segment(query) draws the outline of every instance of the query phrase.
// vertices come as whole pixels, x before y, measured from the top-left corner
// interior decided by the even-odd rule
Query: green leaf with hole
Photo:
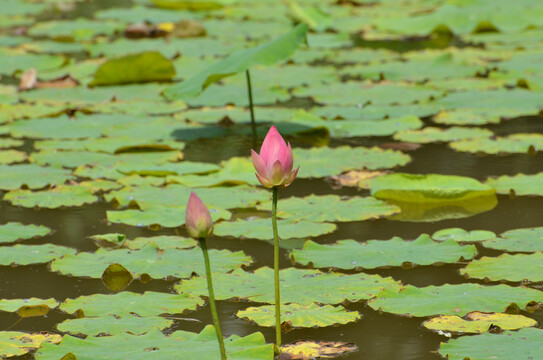
[[[503,254],[497,257],[485,257],[472,261],[464,268],[459,270],[461,274],[471,278],[486,279],[493,281],[502,281],[504,280],[514,282],[539,282],[543,281],[543,252],[537,252],[532,254],[518,254],[514,255],[508,254]]]
[[[74,354],[78,360],[91,360],[111,358],[112,353],[118,358],[129,358],[133,360],[152,360],[197,358],[203,360],[214,360],[220,358],[220,354],[215,329],[211,326],[207,326],[198,334],[185,331],[177,331],[167,337],[159,330],[154,328],[145,334],[138,336],[126,333],[113,336],[89,337],[82,339],[66,335],[59,345],[42,346],[36,355],[36,360],[58,360],[68,353]],[[274,354],[273,344],[266,344],[264,336],[260,333],[255,333],[242,337],[233,335],[224,340],[229,360],[268,360],[273,358]]]
[[[543,227],[536,227],[532,228],[525,228],[510,230],[503,233],[494,239],[488,240],[483,243],[484,247],[512,252],[530,252],[543,251]]]
[[[25,225],[21,223],[17,222],[8,222],[8,223],[0,225],[0,243],[9,243],[21,240],[33,239],[33,238],[46,236],[52,233],[52,230],[44,226],[31,224]]]
[[[5,193],[4,200],[11,202],[13,205],[30,208],[44,208],[55,209],[61,207],[71,207],[94,203],[98,201],[98,197],[96,197],[88,187],[81,185],[65,185],[46,190],[37,191],[33,192],[28,190],[16,190]]]
[[[0,165],[0,173],[2,173],[2,177],[0,177],[0,189],[5,190],[15,190],[24,187],[30,189],[39,189],[49,185],[61,185],[67,181],[73,179],[71,171],[52,167],[44,167],[33,164],[22,164],[18,165]]]
[[[463,316],[471,311],[494,312],[504,312],[512,303],[523,309],[532,302],[543,303],[543,292],[534,289],[519,287],[512,287],[507,285],[487,286],[470,283],[453,285],[447,284],[440,286],[430,286],[419,288],[407,285],[398,292],[385,289],[377,297],[370,300],[367,304],[373,309],[396,314],[408,316],[422,317],[436,315],[454,315]]]
[[[460,243],[465,242],[479,242],[488,240],[496,238],[496,234],[490,231],[482,230],[477,230],[467,231],[463,229],[459,228],[448,228],[437,231],[432,234],[432,238],[437,241],[444,241],[453,240]]]
[[[115,335],[125,333],[129,333],[135,335],[141,335],[146,333],[150,330],[154,328],[161,330],[169,327],[173,324],[173,320],[166,319],[158,316],[147,316],[141,317],[130,313],[120,317],[112,316],[87,317],[76,319],[67,319],[57,325],[57,329],[62,332],[75,335],[87,335],[91,336],[106,335]]]
[[[163,314],[182,314],[189,310],[193,311],[204,304],[203,300],[197,297],[180,294],[173,294],[149,291],[142,293],[137,293],[125,291],[115,294],[96,294],[83,296],[73,299],[69,298],[60,304],[60,309],[69,314],[76,314],[80,309],[86,317],[97,317],[114,315],[119,316],[125,316],[132,313],[138,316],[144,317],[149,316],[155,316]]]
[[[151,243],[139,250],[121,249],[107,250],[100,248],[95,253],[81,252],[76,255],[69,255],[53,261],[50,268],[64,275],[95,278],[101,278],[108,265],[116,263],[121,264],[136,277],[146,274],[155,279],[160,279],[168,277],[188,278],[194,273],[201,274],[205,273],[203,258],[199,247],[181,250],[173,248],[160,250],[154,243]],[[252,259],[241,251],[233,252],[226,250],[217,250],[213,249],[209,251],[213,272],[226,272],[252,263]]]
[[[537,325],[537,321],[522,315],[515,315],[500,313],[471,312],[462,317],[453,315],[436,317],[425,321],[422,325],[427,329],[439,331],[446,331],[463,334],[468,333],[484,333],[493,327],[498,327],[503,330],[516,330],[527,327],[532,327]]]
[[[281,200],[277,215],[281,218],[285,218],[294,221],[305,220],[317,222],[340,222],[359,221],[371,219],[375,219],[399,213],[400,209],[394,205],[390,205],[383,201],[370,197],[353,197],[347,198],[336,195],[311,195],[303,198],[293,197]],[[262,210],[271,211],[271,202],[267,202],[257,206],[257,209]]]
[[[47,263],[54,259],[61,257],[68,254],[76,254],[76,249],[51,244],[35,245],[20,245],[18,244],[13,246],[6,246],[2,247],[2,251],[0,253],[0,265],[6,266],[15,265],[25,265]]]
[[[268,240],[273,239],[273,234],[270,219],[257,218],[245,220],[239,219],[233,222],[221,222],[216,224],[214,228],[214,234],[220,236],[231,236],[237,238]],[[295,221],[289,220],[278,220],[279,236],[282,240],[309,237],[315,237],[335,231],[337,225],[323,222],[319,223],[305,220]]]
[[[406,241],[396,236],[389,241],[375,240],[370,240],[366,242],[358,242],[354,240],[342,240],[330,245],[322,245],[309,240],[304,245],[303,249],[299,250],[294,249],[291,254],[294,260],[298,263],[305,265],[310,263],[317,268],[323,268],[328,267],[344,269],[355,269],[364,268],[369,269],[393,266],[401,266],[406,263],[421,265],[428,265],[446,263],[454,263],[459,261],[471,259],[478,253],[474,245],[462,246],[452,240],[440,243],[433,241],[428,235],[424,234],[412,241]]]
[[[456,127],[452,127],[445,129],[433,127],[425,127],[424,129],[418,130],[411,130],[401,131],[394,134],[394,139],[406,142],[417,143],[447,142],[478,138],[487,138],[493,135],[492,131],[486,129],[480,128]]]
[[[314,303],[307,305],[302,305],[295,303],[281,306],[281,320],[291,322],[291,325],[296,328],[306,328],[323,327],[350,323],[359,320],[361,316],[358,311],[348,311],[342,306],[337,306],[327,305],[321,306]],[[275,305],[265,305],[267,306],[250,307],[244,310],[240,310],[235,314],[239,318],[246,319],[257,324],[258,326],[271,327],[275,326]]]
[[[502,334],[498,334],[486,333],[481,335],[471,336],[465,336],[450,340],[446,343],[441,343],[439,353],[450,360],[466,360],[464,359],[477,360],[495,359],[504,360],[528,360],[537,359],[542,352],[543,334],[543,330],[536,328],[525,328],[518,331],[506,331]]]
[[[120,85],[134,83],[156,82],[163,81],[171,81],[176,74],[172,61],[168,59],[158,51],[150,51],[133,54],[130,54],[108,60],[99,67],[94,75],[94,79],[89,86],[97,86]]]
[[[303,305],[308,305],[312,303],[327,304],[339,304],[345,301],[356,302],[374,297],[384,289],[396,292],[400,290],[400,283],[395,281],[391,277],[383,278],[378,275],[360,274],[345,274],[330,272],[325,273],[317,270],[289,268],[280,270],[281,288],[281,300],[282,304],[297,303]],[[274,288],[269,286],[273,281],[273,268],[262,267],[251,273],[238,269],[229,274],[213,273],[213,280],[216,299],[223,300],[243,299],[248,301],[272,304],[274,303]],[[180,284],[175,286],[176,292],[196,295],[207,296],[207,282],[205,277],[194,277],[188,280],[182,280]]]
[[[487,179],[486,184],[494,188],[498,194],[509,194],[521,196],[528,196],[532,195],[539,196],[543,196],[543,188],[541,185],[543,182],[543,172],[531,175],[519,174],[510,177],[506,175],[496,178],[491,178]]]
[[[496,192],[491,187],[471,178],[460,176],[432,174],[422,175],[402,173],[396,173],[375,178],[369,181],[372,195],[381,199],[394,200],[406,202],[439,202],[468,200],[474,198],[492,195]]]

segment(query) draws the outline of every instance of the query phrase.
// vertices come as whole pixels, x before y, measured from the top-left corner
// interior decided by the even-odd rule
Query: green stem
[[[210,264],[205,238],[200,238],[199,242],[203,252],[205,262],[206,274],[209,295],[210,305],[214,325],[219,343],[221,355],[221,360],[227,360],[224,342],[220,326],[216,307],[215,302],[215,298],[213,288]]]
[[[273,186],[272,215],[272,221],[274,240],[274,267],[275,289],[275,306],[276,328],[276,343],[277,347],[281,347],[281,312],[280,307],[281,303],[280,298],[279,268],[279,240],[277,226],[277,219],[276,215],[277,211],[277,202],[278,188]]]
[[[245,71],[246,75],[247,85],[248,91],[249,105],[251,118],[251,122],[253,139],[253,143],[256,147],[257,137],[256,126],[254,113],[254,109],[252,91],[252,87],[250,73],[248,69]]]

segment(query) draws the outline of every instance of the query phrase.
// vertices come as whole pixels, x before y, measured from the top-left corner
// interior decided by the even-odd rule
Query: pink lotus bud
[[[194,192],[191,192],[187,205],[186,212],[186,225],[189,235],[195,239],[206,238],[212,234],[213,230],[213,222],[209,211],[205,204],[201,200]]]
[[[288,146],[277,130],[273,125],[268,132],[262,144],[259,155],[253,150],[251,150],[253,163],[256,171],[256,176],[262,185],[267,188],[278,187],[285,187],[291,184],[298,174],[299,167],[292,171],[293,165],[293,153],[289,142]]]

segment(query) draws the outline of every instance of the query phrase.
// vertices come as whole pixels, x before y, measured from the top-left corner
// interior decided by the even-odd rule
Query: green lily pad
[[[303,41],[308,28],[306,24],[301,24],[285,34],[270,42],[261,45],[257,47],[237,52],[205,69],[192,77],[191,78],[169,88],[165,89],[164,94],[168,99],[181,99],[195,96],[204,90],[210,85],[224,78],[246,70],[256,65],[270,65],[286,59],[291,56]]]
[[[68,254],[76,254],[76,249],[51,244],[35,245],[19,245],[1,247],[3,252],[0,252],[0,265],[6,266],[15,265],[25,265],[47,263],[54,259],[61,257]]]
[[[65,60],[64,56],[56,55],[32,54],[16,49],[0,49],[0,74],[8,75],[12,75],[18,71],[25,71],[30,68],[34,68],[39,72],[58,68],[64,64]],[[6,5],[7,8],[12,5]]]
[[[0,150],[0,165],[3,164],[10,164],[25,161],[27,158],[27,154],[24,152],[16,150]]]
[[[397,236],[388,241],[372,240],[362,243],[352,240],[341,240],[331,245],[322,245],[309,240],[304,245],[303,249],[299,250],[294,249],[291,256],[296,262],[305,265],[311,263],[314,267],[321,268],[328,267],[344,269],[357,269],[364,268],[369,269],[393,266],[401,266],[406,263],[421,265],[428,265],[446,263],[454,263],[459,261],[471,259],[478,253],[474,245],[462,246],[452,240],[440,243],[433,241],[428,235],[424,234],[413,241],[405,241]]]
[[[47,190],[36,191],[34,192],[27,190],[16,190],[5,193],[4,200],[11,202],[13,205],[30,208],[46,208],[55,209],[61,207],[67,207],[80,206],[97,202],[99,200],[88,187],[81,185],[68,185],[64,186],[60,186]]]
[[[466,139],[483,138],[491,137],[493,134],[490,130],[479,128],[455,127],[444,129],[432,127],[426,127],[421,130],[410,130],[398,132],[394,135],[394,139],[407,142],[416,143],[448,142],[462,140]]]
[[[97,246],[106,248],[115,247],[119,247],[123,246],[126,240],[126,235],[118,233],[110,233],[106,234],[100,234],[89,236],[89,238],[93,240],[97,245]]]
[[[0,138],[0,148],[2,149],[6,148],[19,147],[23,145],[25,143],[21,140],[17,140],[9,138]]]
[[[488,240],[483,243],[484,247],[507,251],[516,252],[530,252],[543,251],[543,227],[535,227],[533,228],[525,228],[510,230],[503,233],[494,239]]]
[[[22,187],[30,189],[39,189],[49,185],[61,185],[67,181],[73,179],[70,171],[68,170],[51,167],[44,167],[33,164],[9,165],[0,165],[0,173],[2,173],[2,177],[0,177],[0,189],[5,190],[14,190],[22,188]]]
[[[459,201],[471,199],[486,196],[493,195],[495,191],[489,186],[481,183],[474,179],[460,176],[432,174],[425,175],[421,175],[401,173],[396,173],[374,178],[370,180],[371,194],[377,198],[394,200],[406,202],[436,202]]]
[[[543,270],[540,268],[543,261],[543,253],[537,252],[532,254],[519,254],[513,255],[507,254],[503,254],[497,257],[485,257],[472,261],[464,268],[460,270],[460,274],[473,278],[486,279],[493,281],[500,281],[504,280],[514,282],[528,281],[531,282],[539,282],[543,281]]]
[[[524,153],[529,153],[539,151],[543,149],[543,135],[533,133],[535,134],[516,134],[505,137],[487,138],[480,138],[453,142],[449,144],[454,150],[473,153],[499,154]]]
[[[40,225],[32,225],[34,224],[25,225],[21,223],[15,222],[8,222],[8,223],[0,225],[0,243],[9,243],[21,240],[25,240],[48,235],[52,233],[52,230],[44,226]]]
[[[98,317],[114,315],[119,316],[126,316],[132,313],[142,317],[153,316],[164,314],[184,314],[187,310],[193,311],[205,303],[199,298],[189,296],[182,294],[175,294],[147,291],[142,294],[132,292],[125,291],[115,294],[97,294],[85,296],[81,296],[75,299],[68,298],[60,305],[60,309],[69,314],[74,314],[81,309],[86,317]]]
[[[453,240],[460,243],[465,242],[479,242],[489,240],[496,238],[496,234],[490,231],[482,230],[477,230],[467,231],[463,229],[459,228],[448,228],[437,231],[432,234],[432,238],[437,241],[444,241]]]
[[[541,353],[541,346],[543,338],[543,330],[535,328],[525,328],[518,331],[506,331],[502,334],[497,334],[487,333],[475,336],[465,336],[451,340],[447,343],[441,343],[439,353],[450,360],[463,360],[467,358],[474,360],[494,359],[507,360],[527,360],[536,359]]]
[[[108,265],[116,263],[121,264],[136,277],[146,274],[155,279],[160,279],[168,277],[187,278],[194,273],[201,274],[205,273],[203,258],[200,248],[182,250],[174,248],[160,249],[154,244],[151,243],[139,250],[121,249],[107,250],[99,248],[95,253],[81,252],[76,255],[65,256],[52,262],[50,267],[52,271],[57,271],[65,275],[95,278],[101,278]],[[233,252],[226,250],[214,250],[209,250],[213,272],[227,272],[245,265],[251,264],[252,259],[241,251]]]
[[[455,285],[446,284],[441,286],[430,286],[419,288],[409,285],[397,292],[384,289],[376,298],[369,300],[368,305],[373,309],[402,315],[420,317],[436,315],[454,315],[463,316],[471,311],[494,312],[504,312],[509,305],[513,303],[522,309],[534,301],[539,303],[543,302],[543,292],[534,289],[506,286],[508,285],[486,286],[477,284],[468,283]]]
[[[99,21],[81,18],[73,20],[69,20],[41,22],[37,23],[29,29],[28,34],[32,36],[45,36],[60,41],[77,41],[88,40],[98,35],[104,35],[108,36],[113,35],[116,31],[120,30],[122,25],[120,23],[113,21]]]
[[[137,5],[127,8],[108,8],[95,12],[95,17],[99,19],[103,19],[120,21],[127,24],[136,23],[142,23],[148,21],[155,23],[172,22],[180,21],[180,17],[197,17],[197,13],[184,13],[180,11],[174,11],[151,7]]]
[[[339,304],[346,300],[354,302],[371,298],[375,296],[385,288],[396,293],[400,288],[400,284],[389,277],[383,278],[377,275],[359,274],[350,275],[330,272],[326,273],[316,270],[288,268],[280,270],[281,288],[281,300],[282,304],[297,303],[304,306],[312,303],[327,304]],[[214,273],[213,278],[215,297],[219,300],[235,299],[239,298],[254,302],[274,304],[274,288],[270,286],[274,276],[272,268],[262,267],[251,273],[238,269],[229,274]],[[196,294],[207,296],[207,282],[205,277],[194,277],[188,280],[182,280],[181,284],[174,287],[178,293]]]
[[[141,335],[154,328],[162,330],[169,327],[173,324],[173,320],[166,319],[158,316],[148,316],[142,317],[134,315],[130,313],[121,317],[113,316],[88,317],[77,319],[68,319],[58,324],[57,329],[62,332],[77,335],[83,334],[92,336],[105,335],[115,335],[125,333],[130,333],[136,335]]]
[[[167,337],[157,329],[153,329],[143,335],[136,336],[126,333],[113,336],[95,337],[87,337],[85,340],[67,335],[63,339],[60,345],[42,346],[36,355],[37,360],[58,360],[70,352],[80,360],[93,360],[110,358],[112,353],[118,357],[136,360],[156,360],[170,358],[197,358],[203,360],[212,360],[220,358],[220,354],[215,329],[211,326],[207,326],[199,334],[183,331],[177,331]],[[242,337],[234,335],[224,340],[229,360],[267,360],[273,358],[274,350],[272,344],[266,344],[264,336],[260,333],[255,333]],[[118,344],[123,344],[122,348]]]
[[[4,357],[20,356],[26,354],[39,348],[42,343],[47,342],[56,343],[60,342],[62,338],[61,335],[56,334],[42,333],[37,334],[33,333],[32,334],[28,333],[13,331],[0,331],[0,356],[6,358]]]
[[[21,307],[28,306],[46,306],[51,309],[58,308],[59,302],[53,298],[43,299],[33,297],[28,299],[0,299],[0,311],[11,312],[17,312]]]
[[[109,60],[101,65],[97,70],[90,85],[93,86],[116,85],[162,81],[168,81],[172,80],[176,73],[172,62],[159,52],[154,51],[127,55]]]
[[[130,249],[140,249],[144,247],[149,243],[152,242],[160,249],[169,249],[167,248],[184,249],[192,248],[198,245],[197,241],[191,238],[187,238],[178,236],[160,235],[161,236],[145,237],[138,237],[132,240],[125,240],[124,246]]]
[[[281,307],[281,320],[290,322],[293,327],[297,328],[302,327],[323,327],[342,324],[345,324],[359,320],[362,316],[356,311],[348,311],[342,306],[334,306],[328,305],[320,306],[316,304],[303,305],[292,303]],[[268,305],[257,307],[250,307],[244,310],[240,310],[236,314],[237,317],[248,320],[257,324],[258,326],[271,327],[275,326],[275,305]]]
[[[470,312],[463,318],[456,316],[441,316],[425,321],[422,325],[428,329],[432,330],[447,331],[458,333],[485,333],[492,327],[497,326],[504,330],[516,330],[527,327],[532,327],[537,325],[537,321],[533,319],[520,315],[515,315],[499,313]]]
[[[497,178],[489,178],[486,182],[486,184],[494,188],[498,194],[509,194],[521,196],[534,195],[539,196],[543,196],[543,189],[541,185],[543,181],[543,172],[531,175],[518,174],[514,176],[509,176],[505,175]]]
[[[129,175],[139,174],[145,176],[160,176],[164,177],[168,175],[204,174],[216,171],[220,168],[216,164],[198,162],[182,161],[183,162],[158,164],[148,163],[136,163],[122,164],[117,168],[121,173]]]
[[[389,150],[383,150],[377,147],[372,148],[341,146],[334,148],[323,147],[319,148],[303,149],[297,148],[293,150],[294,159],[294,163],[303,159],[298,176],[300,178],[319,178],[333,175],[337,175],[349,170],[362,169],[374,170],[381,169],[387,169],[405,165],[412,159],[409,156],[399,151]]]
[[[233,222],[221,222],[215,225],[214,230],[214,234],[221,236],[231,236],[237,238],[268,240],[273,239],[271,219],[266,219],[259,218],[247,220],[239,219]],[[309,237],[314,237],[333,232],[336,230],[336,225],[328,223],[319,223],[305,220],[295,221],[289,220],[277,220],[279,235],[282,240]]]
[[[277,217],[285,218],[293,221],[306,220],[316,222],[337,222],[358,221],[371,219],[375,219],[399,213],[400,209],[395,206],[371,197],[359,197],[343,198],[337,195],[312,195],[302,198],[292,197],[279,201]],[[271,211],[271,202],[267,202],[257,206],[257,209]]]

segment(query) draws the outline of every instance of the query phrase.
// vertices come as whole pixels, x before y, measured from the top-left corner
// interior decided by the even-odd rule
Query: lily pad
[[[385,288],[393,292],[399,291],[401,285],[390,277],[384,278],[377,275],[359,274],[350,275],[331,272],[326,273],[316,270],[288,268],[280,270],[281,301],[283,304],[296,303],[303,305],[308,305],[312,303],[327,304],[339,304],[345,301],[356,302],[374,297]],[[213,278],[215,295],[217,300],[242,299],[255,302],[274,304],[274,288],[269,286],[274,276],[272,268],[262,267],[251,273],[238,269],[229,274],[214,273]],[[205,277],[194,277],[188,280],[182,280],[180,285],[175,285],[175,290],[179,293],[207,296],[207,282]]]
[[[76,249],[51,244],[35,245],[19,245],[1,247],[2,251],[0,253],[0,265],[6,266],[15,265],[25,265],[45,263],[68,254],[76,254]]]
[[[421,130],[410,130],[399,132],[394,135],[394,139],[407,142],[416,143],[446,142],[477,138],[485,138],[490,137],[494,134],[490,130],[479,128],[455,127],[444,129],[432,127],[426,127]]]
[[[153,242],[160,249],[174,248],[179,249],[183,249],[192,248],[198,245],[197,241],[191,238],[187,238],[178,236],[160,235],[161,236],[145,237],[138,237],[132,240],[125,240],[124,246],[130,249],[140,249],[146,246],[148,243]]]
[[[197,248],[182,250],[173,248],[165,249],[159,249],[153,242],[138,250],[121,249],[107,250],[100,248],[95,253],[81,252],[76,255],[65,256],[52,262],[50,267],[52,271],[57,271],[65,275],[95,278],[101,278],[108,265],[116,263],[121,264],[136,277],[146,274],[152,278],[157,279],[169,277],[188,278],[194,273],[201,274],[205,273],[201,249]],[[209,251],[213,272],[227,272],[251,263],[252,259],[241,251],[233,252],[226,250],[217,250],[213,249]]]
[[[0,165],[0,173],[2,173],[2,177],[0,177],[0,189],[5,190],[15,190],[24,187],[30,189],[39,189],[49,185],[61,185],[67,181],[73,179],[71,171],[52,167],[44,167],[33,164],[9,165]]]
[[[36,355],[37,360],[57,360],[71,352],[79,360],[85,360],[108,359],[113,354],[118,357],[125,358],[153,360],[172,358],[196,358],[204,360],[212,360],[220,358],[220,354],[215,329],[211,326],[207,326],[199,334],[183,331],[177,331],[167,337],[157,329],[153,329],[145,334],[137,336],[126,333],[113,336],[78,338],[66,335],[59,345],[42,346]],[[273,344],[266,344],[264,336],[260,333],[255,333],[242,337],[234,335],[224,340],[229,360],[267,360],[273,358]],[[125,345],[119,347],[120,342]]]
[[[392,266],[401,266],[406,263],[421,265],[430,265],[438,263],[454,263],[462,259],[467,260],[471,259],[478,253],[474,245],[462,246],[451,239],[441,243],[433,241],[428,235],[424,234],[413,241],[405,241],[397,236],[388,241],[372,240],[362,243],[352,240],[341,240],[331,245],[322,245],[309,240],[304,245],[303,249],[292,251],[293,260],[304,265],[311,264],[318,268],[330,267],[344,269],[357,269],[364,268],[369,269]]]
[[[323,327],[342,324],[345,324],[359,320],[362,316],[356,311],[348,311],[342,306],[335,307],[330,305],[320,306],[316,304],[303,305],[292,303],[281,307],[281,320],[290,322],[293,327]],[[268,305],[257,307],[250,307],[244,310],[240,310],[236,314],[237,317],[251,321],[257,324],[258,326],[271,327],[275,326],[275,305]]]
[[[463,316],[472,311],[493,312],[504,312],[512,302],[522,309],[532,302],[543,303],[543,292],[533,289],[503,285],[491,286],[486,286],[470,283],[454,285],[447,284],[440,286],[430,286],[419,288],[409,285],[397,292],[385,289],[375,298],[370,300],[368,304],[371,308],[400,315],[420,317],[436,315],[452,315]]]
[[[10,164],[25,161],[27,158],[27,154],[24,152],[16,150],[0,150],[0,165],[3,164]]]
[[[268,240],[273,239],[271,219],[266,219],[259,218],[247,220],[239,219],[233,222],[221,222],[215,225],[214,230],[214,234],[221,236],[231,236],[237,238]],[[315,237],[335,231],[336,225],[328,223],[320,223],[304,220],[294,221],[290,220],[278,220],[279,236],[282,240],[309,237]]]
[[[471,278],[476,278],[494,281],[502,281],[504,280],[514,282],[539,282],[543,281],[543,270],[541,265],[543,262],[543,253],[538,252],[531,254],[519,254],[513,255],[507,254],[503,254],[497,257],[483,257],[469,263],[464,269],[460,269],[460,274],[465,275]]]
[[[535,227],[533,228],[525,228],[510,230],[503,233],[494,239],[488,240],[483,243],[484,247],[513,252],[530,252],[543,251],[543,227]]]
[[[25,143],[21,140],[17,140],[9,138],[0,138],[0,148],[6,148],[19,147],[23,145]]]
[[[121,317],[113,316],[87,317],[76,319],[68,319],[58,324],[57,329],[62,332],[77,335],[83,334],[92,336],[105,335],[115,335],[124,333],[128,333],[136,335],[141,335],[148,332],[150,329],[155,328],[162,330],[169,327],[173,324],[173,320],[166,319],[158,316],[149,316],[141,317],[130,313]]]
[[[519,174],[513,176],[504,175],[497,178],[489,178],[486,182],[486,184],[494,188],[498,194],[508,194],[522,196],[528,196],[532,195],[539,196],[543,196],[543,188],[541,185],[543,182],[543,172],[531,175]]]
[[[441,343],[439,353],[450,360],[462,360],[468,358],[474,360],[492,359],[509,360],[524,360],[537,359],[542,350],[541,346],[543,338],[543,330],[535,328],[525,328],[518,331],[507,331],[502,334],[497,334],[487,333],[475,336],[466,336],[451,340],[447,343]]]
[[[25,240],[48,235],[52,233],[52,230],[44,226],[31,224],[25,225],[21,223],[15,222],[8,222],[8,223],[0,225],[0,243],[9,243],[21,240]]]
[[[460,243],[465,242],[479,242],[496,238],[496,234],[490,231],[482,230],[477,230],[467,231],[463,229],[459,228],[446,228],[438,231],[432,234],[432,238],[437,241],[444,241],[453,240]]]
[[[184,294],[175,294],[147,291],[142,294],[132,292],[125,291],[115,294],[97,294],[85,296],[81,296],[75,299],[68,298],[60,305],[60,309],[69,314],[74,314],[80,309],[86,317],[98,317],[114,315],[122,317],[133,313],[141,317],[154,316],[164,314],[182,314],[188,311],[193,311],[204,304],[203,300],[197,297],[188,296]]]
[[[60,186],[47,190],[33,192],[28,190],[16,190],[8,192],[4,197],[4,200],[11,202],[13,205],[30,208],[48,208],[53,209],[61,207],[67,207],[80,206],[97,202],[98,198],[92,192],[88,187],[80,185],[68,185],[64,186]]]
[[[59,302],[53,298],[43,299],[33,297],[28,299],[0,299],[0,311],[12,312],[16,312],[22,307],[42,306],[46,306],[51,309],[58,308]]]
[[[494,194],[495,190],[489,186],[481,183],[474,179],[460,176],[432,174],[425,175],[421,175],[401,173],[396,173],[375,178],[370,181],[371,192],[373,196],[382,199],[387,199],[408,202],[436,202],[459,201],[480,197],[487,196]]]
[[[277,359],[286,360],[304,360],[321,359],[334,358],[354,352],[358,351],[358,347],[352,343],[338,342],[320,341],[300,340],[290,344],[288,344],[281,346],[281,356]]]
[[[13,331],[0,331],[0,356],[5,358],[15,356],[21,356],[39,348],[43,342],[59,343],[62,339],[61,335],[46,333],[28,333]]]
[[[428,329],[432,330],[447,331],[458,333],[485,333],[492,327],[497,326],[501,329],[506,330],[517,330],[521,328],[536,326],[538,321],[521,315],[515,315],[500,313],[493,313],[471,312],[462,317],[456,316],[441,316],[425,321],[422,325]]]
[[[399,213],[400,209],[394,205],[390,205],[383,201],[370,197],[355,197],[345,198],[335,195],[311,195],[303,198],[291,197],[280,201],[278,208],[278,217],[285,218],[293,221],[306,220],[316,222],[334,222],[359,221],[371,219],[375,219]],[[267,202],[257,206],[257,209],[271,211],[271,202]]]
[[[498,154],[508,154],[517,153],[522,154],[536,152],[543,149],[543,134],[515,134],[506,137],[486,138],[480,138],[453,142],[449,144],[454,150],[473,153]]]
[[[336,148],[320,147],[322,148],[300,149],[298,148],[293,150],[294,160],[295,164],[298,159],[303,159],[298,176],[300,178],[319,178],[332,175],[337,175],[349,170],[355,170],[365,169],[372,170],[393,168],[397,166],[402,166],[410,162],[411,158],[407,155],[399,151],[389,150],[383,150],[377,147],[372,148],[341,146]]]
[[[121,24],[114,21],[99,21],[81,18],[73,20],[39,22],[37,23],[29,29],[28,34],[32,36],[45,36],[60,41],[72,42],[77,41],[88,40],[98,35],[112,35],[121,28]]]

